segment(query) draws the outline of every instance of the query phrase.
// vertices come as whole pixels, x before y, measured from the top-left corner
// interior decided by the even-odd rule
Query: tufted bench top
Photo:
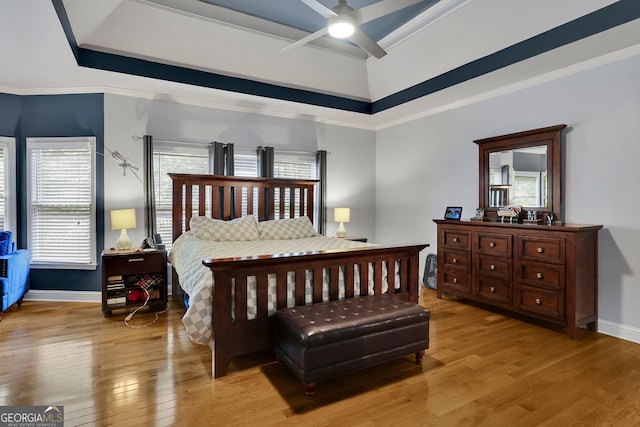
[[[380,332],[401,328],[408,325],[428,322],[430,315],[429,311],[419,305],[392,295],[378,295],[349,298],[304,306],[291,307],[277,311],[274,316],[290,338],[294,340],[303,348],[310,348],[322,346]]]

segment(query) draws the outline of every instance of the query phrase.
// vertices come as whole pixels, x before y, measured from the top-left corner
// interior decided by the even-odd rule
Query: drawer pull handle
[[[495,243],[494,242],[490,242],[489,245],[492,249],[493,248],[495,247]]]
[[[460,240],[456,237],[453,238],[453,243],[456,243]]]
[[[493,270],[495,270],[496,266],[495,268],[495,265],[490,265],[490,269]]]
[[[457,264],[458,261],[457,258],[453,258],[452,261],[453,264]]]
[[[540,273],[537,273],[536,275],[537,279],[542,279],[543,277],[544,276]]]
[[[539,253],[543,253],[543,248],[539,247],[538,249],[537,247],[537,252]]]
[[[142,258],[132,258],[127,261],[129,262],[142,262],[146,259]]]
[[[454,278],[453,281],[454,284],[458,282],[458,279],[456,278]]]
[[[496,289],[496,288],[492,286],[491,288],[490,286],[490,291],[491,293],[495,293]]]
[[[537,305],[541,305],[542,303],[541,299],[537,298],[536,299],[535,301]]]

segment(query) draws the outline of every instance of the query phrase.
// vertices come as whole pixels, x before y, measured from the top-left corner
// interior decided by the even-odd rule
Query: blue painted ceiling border
[[[622,0],[526,40],[395,93],[376,101],[371,102],[306,90],[294,88],[171,65],[78,47],[62,0],[51,0],[55,9],[75,58],[79,66],[140,76],[210,88],[348,111],[366,114],[374,114],[436,92],[508,66],[554,49],[640,18],[640,0]]]

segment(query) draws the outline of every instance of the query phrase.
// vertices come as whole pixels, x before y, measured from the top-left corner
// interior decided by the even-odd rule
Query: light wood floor
[[[20,309],[10,308],[0,323],[0,405],[64,405],[65,425],[182,425],[186,426],[281,425],[397,426],[450,425],[489,426],[640,425],[640,345],[586,331],[576,343],[563,334],[452,300],[437,300],[433,291],[423,290],[422,304],[431,310],[431,344],[422,366],[414,365],[413,355],[318,384],[314,401],[305,399],[301,383],[267,353],[234,359],[228,376],[215,380],[211,378],[211,357],[208,347],[190,343],[181,325],[181,308],[173,306],[152,326],[133,330],[123,324],[123,315],[104,320],[98,304],[25,302]],[[137,314],[131,324],[142,324],[154,318],[153,314]]]

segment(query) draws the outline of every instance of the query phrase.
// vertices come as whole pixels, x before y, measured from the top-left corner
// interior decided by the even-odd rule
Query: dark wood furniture
[[[213,291],[213,311],[212,372],[215,378],[226,375],[232,357],[271,348],[270,329],[271,318],[268,314],[268,276],[275,275],[277,283],[277,309],[285,308],[287,299],[287,276],[291,271],[295,276],[294,292],[296,305],[304,305],[305,276],[309,271],[315,283],[322,284],[323,274],[330,279],[329,292],[331,301],[338,299],[338,283],[341,275],[346,286],[348,298],[354,297],[353,287],[356,268],[360,273],[359,295],[367,295],[367,282],[372,281],[375,294],[381,294],[386,279],[391,292],[401,298],[417,303],[419,290],[419,252],[428,245],[424,244],[395,246],[376,246],[354,249],[315,251],[247,257],[202,260],[211,271],[215,285]],[[314,189],[317,181],[307,181],[261,178],[248,178],[204,175],[170,174],[173,181],[173,240],[189,229],[189,219],[194,215],[204,215],[226,220],[254,214],[261,220],[307,216],[313,221]],[[257,318],[247,320],[247,279],[255,275],[257,283]],[[313,303],[322,302],[322,286],[313,286]],[[174,271],[173,279],[175,285],[179,281]],[[371,264],[373,275],[368,273]],[[231,315],[234,306],[235,318]]]
[[[485,212],[484,221],[458,221],[436,220],[438,240],[437,251],[437,297],[448,294],[471,299],[565,327],[570,338],[577,339],[579,326],[585,326],[596,331],[597,314],[598,250],[598,232],[602,225],[565,224],[557,220],[564,216],[561,194],[562,160],[562,132],[567,126],[563,124],[473,141],[479,146],[479,206]],[[526,171],[536,177],[537,185],[533,193],[538,204],[521,206],[525,213],[535,213],[536,219],[523,224],[505,224],[497,222],[499,209],[506,207],[495,202],[509,196],[512,183],[510,176],[518,169]],[[502,181],[492,186],[492,179]],[[522,155],[520,161],[515,160],[517,155]]]
[[[564,327],[571,338],[578,339],[578,327],[585,325],[591,330],[596,330],[597,313],[598,243],[598,231],[603,227],[599,225],[534,225],[436,220],[438,233],[438,259],[437,295],[440,299],[444,293],[470,299],[509,310]]]
[[[167,255],[165,250],[120,252],[113,250],[106,250],[101,254],[102,264],[102,309],[104,317],[111,316],[113,310],[123,309],[128,310],[139,307],[145,302],[147,295],[143,288],[146,288],[149,293],[149,299],[148,306],[150,310],[164,310],[167,305]]]
[[[314,398],[316,381],[322,380],[331,376],[353,371],[414,353],[417,364],[422,364],[424,354],[429,345],[429,311],[417,304],[392,295],[376,295],[351,298],[306,306],[285,308],[275,313],[273,334],[274,350],[279,360],[287,366],[304,384],[307,398]]]

